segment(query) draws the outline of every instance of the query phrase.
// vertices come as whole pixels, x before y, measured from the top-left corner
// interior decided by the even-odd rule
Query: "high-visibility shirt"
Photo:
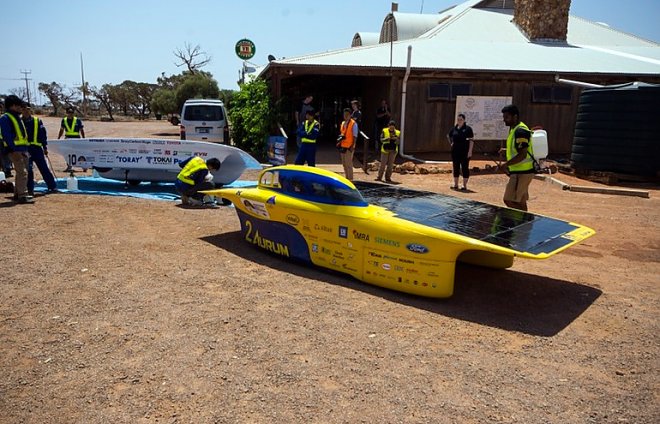
[[[528,146],[527,150],[528,154],[521,162],[508,166],[509,171],[515,173],[524,173],[533,170],[533,161],[531,157],[533,154],[533,149],[531,141],[531,132],[527,126],[522,122],[511,129],[508,135],[506,147],[506,156],[508,161],[515,157],[518,153],[518,147],[520,143],[527,142]],[[530,134],[527,138],[520,137],[516,139],[516,130],[520,129],[525,130]]]
[[[389,128],[387,127],[383,129],[383,137],[381,145],[381,152],[383,153],[398,152],[398,142],[388,140],[391,137]],[[394,134],[397,138],[397,141],[400,135],[400,130],[395,129]],[[387,147],[391,147],[392,144],[394,144],[394,149],[386,149],[386,145],[390,145]]]
[[[348,121],[343,121],[341,125],[341,130],[340,134],[345,137],[340,141],[340,147],[345,148],[349,148],[353,147],[355,141],[355,137],[353,133],[353,129],[354,125],[357,125],[355,121],[351,117]]]
[[[305,119],[304,124],[304,129],[306,136],[302,137],[301,140],[304,143],[315,143],[318,136],[318,128],[320,124],[314,119],[311,123]]]
[[[78,118],[74,116],[71,125],[68,124],[68,119],[65,117],[62,122],[64,126],[65,130],[65,136],[72,137],[79,137],[80,135],[79,131],[76,129],[77,125]]]
[[[15,134],[16,134],[13,142],[15,147],[28,146],[27,132],[24,124],[22,120],[16,118],[10,113],[5,113],[4,116],[7,116],[11,122],[13,126]],[[5,140],[4,144],[8,145]]]
[[[196,156],[191,159],[188,162],[180,172],[177,177],[177,179],[185,183],[190,185],[194,185],[195,183],[192,177],[192,175],[201,170],[208,170],[206,163],[201,157]]]
[[[32,117],[33,121],[33,131],[32,136],[28,141],[29,145],[40,146],[38,147],[43,147],[43,144],[38,140],[39,124],[39,119],[35,117]]]

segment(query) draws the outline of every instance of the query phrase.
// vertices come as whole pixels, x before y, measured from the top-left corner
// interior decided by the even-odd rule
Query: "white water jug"
[[[547,158],[548,152],[548,145],[547,132],[541,129],[539,130],[534,130],[532,136],[532,146],[534,158],[538,161],[539,160]]]
[[[78,190],[78,182],[75,176],[74,177],[72,173],[67,179],[67,190],[71,191],[75,191]]]

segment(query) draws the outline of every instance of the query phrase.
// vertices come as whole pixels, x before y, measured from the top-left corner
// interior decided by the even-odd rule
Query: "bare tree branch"
[[[206,52],[202,51],[200,45],[193,46],[189,43],[186,42],[183,49],[177,48],[173,53],[180,61],[180,63],[175,62],[176,67],[186,66],[189,72],[194,75],[201,68],[211,62],[211,57],[206,54]]]

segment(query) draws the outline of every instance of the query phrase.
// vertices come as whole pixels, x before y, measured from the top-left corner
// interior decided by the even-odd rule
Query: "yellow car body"
[[[509,268],[515,257],[542,259],[557,253],[593,235],[594,231],[587,227],[521,211],[443,195],[372,183],[357,183],[360,191],[352,182],[333,172],[313,167],[286,165],[263,170],[259,177],[258,186],[250,188],[228,188],[204,192],[232,201],[236,209],[245,241],[277,255],[348,274],[366,283],[421,296],[443,298],[453,295],[456,261],[496,268]]]

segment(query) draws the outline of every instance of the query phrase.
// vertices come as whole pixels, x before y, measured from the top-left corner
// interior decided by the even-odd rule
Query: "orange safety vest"
[[[348,119],[348,126],[344,120],[341,125],[341,134],[345,137],[341,140],[340,147],[345,148],[352,148],[355,142],[353,132],[353,126],[356,125],[355,121],[351,118]]]

